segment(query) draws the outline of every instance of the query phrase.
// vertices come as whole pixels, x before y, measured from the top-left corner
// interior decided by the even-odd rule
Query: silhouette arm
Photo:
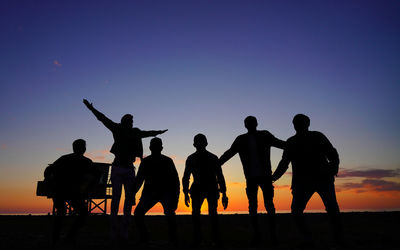
[[[233,157],[236,153],[238,153],[239,144],[238,139],[236,139],[230,148],[224,153],[223,154],[219,159],[220,166],[223,166],[223,164]]]
[[[339,168],[339,162],[340,164],[339,156],[337,151],[326,137],[325,135],[321,134],[323,137],[323,145],[325,149],[326,153],[326,158],[328,159],[328,163],[331,173],[335,176],[337,176]]]
[[[183,193],[186,194],[189,192],[189,188],[190,176],[192,173],[192,164],[190,164],[190,160],[188,159],[187,159],[185,164],[185,168],[184,173],[182,179],[182,183]]]
[[[149,137],[153,137],[158,135],[161,134],[162,134],[169,130],[167,129],[163,130],[150,130],[148,131],[140,130],[141,132],[141,138]]]
[[[273,137],[272,144],[272,146],[277,147],[275,148],[285,149],[286,143],[286,142],[279,139],[275,137]]]
[[[217,167],[217,171],[216,176],[217,174],[217,180],[219,187],[221,193],[225,195],[226,193],[226,184],[224,176],[222,170],[221,165],[218,164]]]
[[[100,112],[96,109],[94,108],[92,103],[89,103],[89,101],[85,99],[84,98],[83,102],[86,106],[95,116],[98,120],[102,122],[104,126],[108,128],[109,130],[113,130],[113,129],[116,125],[116,123],[111,120],[104,115],[104,114]]]
[[[272,175],[272,180],[275,181],[279,179],[287,170],[290,162],[290,160],[287,154],[287,151],[285,150],[282,156],[282,158],[278,165],[277,169],[276,169]]]

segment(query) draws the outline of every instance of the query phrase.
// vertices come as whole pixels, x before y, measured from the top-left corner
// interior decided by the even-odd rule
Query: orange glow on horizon
[[[359,192],[352,190],[343,190],[336,193],[340,208],[347,211],[352,210],[396,210],[400,209],[400,192],[378,192],[374,191],[364,192]],[[23,214],[34,213],[47,213],[52,211],[52,200],[45,197],[36,197],[35,190],[33,187],[27,188],[10,188],[0,187],[0,191],[2,195],[0,199],[0,213],[19,213]],[[231,213],[240,212],[247,212],[248,208],[248,203],[245,191],[245,183],[228,183],[228,190],[227,194],[229,198],[229,205],[227,210],[223,210],[221,200],[218,201],[218,211]],[[275,189],[275,194],[274,201],[277,212],[283,211],[287,212],[290,211],[290,206],[292,198],[289,186],[281,186]],[[323,204],[318,194],[314,194],[307,206],[306,210],[316,211],[315,210],[321,211],[325,210]],[[178,206],[177,213],[191,214],[191,207],[186,207],[184,203],[184,195],[181,193]],[[258,192],[258,210],[265,213],[261,191]],[[164,213],[161,204],[158,204],[150,210],[149,213]],[[203,214],[208,214],[208,206],[205,200],[201,209]],[[122,212],[124,198],[122,196],[120,206],[120,212]],[[140,194],[139,192],[136,197],[136,202],[139,202]],[[109,200],[107,211],[110,212],[110,202]]]

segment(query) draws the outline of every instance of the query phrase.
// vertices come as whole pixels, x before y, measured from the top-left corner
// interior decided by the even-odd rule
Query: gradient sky
[[[258,117],[259,129],[267,129],[278,138],[286,139],[295,133],[290,122],[296,113],[306,113],[311,119],[311,129],[323,132],[338,150],[341,158],[341,172],[336,182],[340,207],[347,210],[375,210],[400,209],[400,1],[136,1],[30,1],[6,0],[0,2],[0,120],[0,213],[32,213],[49,211],[51,201],[35,195],[36,182],[43,179],[44,168],[62,155],[71,152],[71,142],[80,137],[87,141],[87,156],[95,161],[111,162],[113,158],[109,151],[113,141],[111,133],[85,108],[81,100],[86,97],[98,109],[117,123],[125,112],[134,114],[134,125],[144,130],[170,129],[160,137],[164,140],[164,154],[173,157],[181,179],[186,157],[194,151],[192,141],[195,134],[201,132],[207,135],[210,151],[219,156],[229,147],[237,135],[244,133],[243,119],[249,114]],[[230,198],[230,211],[247,211],[243,173],[239,159],[236,155],[223,168]],[[289,210],[291,197],[289,187],[291,178],[288,174],[276,183],[276,205],[279,210]],[[308,209],[323,209],[321,200],[317,196],[309,203]],[[283,152],[273,148],[272,163],[274,170]],[[149,154],[149,139],[144,139],[145,154]],[[178,211],[188,211],[183,204],[182,195]]]

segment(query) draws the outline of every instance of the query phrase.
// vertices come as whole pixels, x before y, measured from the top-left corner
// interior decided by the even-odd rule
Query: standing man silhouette
[[[194,242],[195,245],[200,245],[202,239],[201,232],[200,217],[201,207],[205,199],[207,198],[209,214],[211,220],[213,241],[217,245],[221,245],[218,224],[217,210],[219,195],[220,191],[222,194],[222,203],[225,210],[228,204],[228,198],[226,195],[226,186],[224,177],[217,156],[206,150],[208,144],[206,136],[202,134],[197,134],[194,138],[194,142],[193,144],[197,151],[187,158],[184,173],[182,180],[183,191],[185,195],[185,205],[189,208],[190,198],[192,199],[192,211]],[[189,183],[191,174],[193,176],[194,180],[189,191]]]
[[[90,185],[100,174],[94,166],[92,160],[84,156],[86,149],[86,143],[82,138],[74,141],[72,145],[73,149],[73,153],[62,156],[47,168],[44,173],[45,178],[53,183],[54,187],[54,193],[53,202],[56,209],[56,215],[53,227],[53,244],[55,244],[59,241],[62,222],[66,214],[66,201],[72,207],[77,215],[77,217],[66,238],[74,244],[78,229],[82,227],[85,220],[88,214],[88,210],[85,204],[85,200],[87,197]]]
[[[264,205],[268,213],[270,239],[273,244],[277,244],[276,229],[275,208],[273,203],[274,189],[272,184],[271,173],[270,150],[272,146],[283,149],[285,145],[285,142],[278,139],[269,132],[265,130],[257,130],[257,119],[253,116],[249,116],[244,119],[244,124],[248,132],[237,137],[230,148],[219,158],[221,166],[237,153],[239,154],[246,180],[246,192],[249,203],[249,211],[251,223],[253,230],[253,244],[259,244],[260,239],[260,235],[257,217],[257,198],[258,188],[260,187],[263,193],[264,201]]]
[[[341,239],[341,231],[340,212],[335,193],[334,180],[335,175],[337,175],[339,167],[339,157],[337,151],[332,145],[325,135],[317,131],[309,131],[310,118],[303,114],[296,114],[293,119],[293,123],[296,134],[288,139],[282,158],[277,168],[272,177],[275,182],[287,171],[289,163],[291,163],[293,172],[292,179],[292,192],[293,198],[291,208],[296,224],[306,244],[312,244],[310,232],[306,226],[303,213],[309,200],[316,191],[319,194],[330,217],[335,243],[340,243]]]
[[[136,157],[143,158],[143,153],[142,138],[156,136],[167,131],[168,130],[152,131],[145,131],[133,127],[133,116],[130,114],[125,114],[121,119],[121,123],[115,123],[93,107],[93,104],[84,99],[83,101],[86,106],[104,126],[108,128],[113,133],[114,142],[110,151],[115,157],[112,164],[111,177],[112,190],[111,213],[111,237],[114,242],[120,236],[126,241],[128,237],[128,228],[132,207],[135,203],[135,199],[133,189],[135,175],[135,171],[133,163],[136,159]],[[121,198],[122,186],[124,186],[125,195],[124,210],[123,208],[124,216],[121,229],[119,227],[117,221],[117,217],[120,199]]]
[[[175,211],[178,205],[180,188],[179,176],[175,167],[173,160],[165,155],[161,154],[163,148],[161,139],[156,137],[150,141],[150,147],[151,155],[143,159],[139,167],[134,189],[134,193],[138,192],[144,181],[144,183],[141,198],[134,212],[135,221],[140,235],[140,241],[143,243],[147,243],[148,239],[148,233],[144,221],[145,214],[156,204],[160,202],[164,209],[164,213],[167,217],[169,236],[170,241],[175,247],[177,244],[177,235]]]

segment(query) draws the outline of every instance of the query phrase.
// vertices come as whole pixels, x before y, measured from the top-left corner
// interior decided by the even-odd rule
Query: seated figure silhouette
[[[164,209],[164,213],[167,217],[169,236],[170,241],[173,245],[177,245],[177,235],[175,211],[177,209],[180,189],[180,184],[178,174],[172,159],[160,153],[163,148],[161,139],[156,137],[150,141],[150,147],[151,155],[144,158],[140,164],[134,187],[134,192],[136,193],[144,183],[141,197],[134,212],[135,221],[139,232],[141,242],[145,244],[148,240],[148,232],[144,222],[144,216],[154,205],[160,202]]]
[[[340,212],[335,193],[334,178],[337,175],[339,167],[339,157],[337,151],[332,145],[325,135],[317,131],[309,131],[310,118],[303,114],[298,114],[294,116],[293,123],[296,134],[288,139],[282,158],[276,170],[273,174],[273,181],[277,180],[285,173],[288,168],[289,163],[291,163],[293,172],[292,179],[292,192],[293,198],[291,208],[296,224],[303,238],[305,244],[312,244],[311,236],[310,232],[306,226],[303,213],[309,200],[316,191],[319,194],[330,217],[335,243],[340,243],[341,239],[341,227]]]
[[[222,203],[225,210],[228,204],[228,199],[226,195],[226,186],[225,181],[219,161],[217,156],[206,150],[208,144],[206,136],[202,134],[197,134],[194,138],[194,142],[193,144],[197,151],[187,158],[184,173],[182,180],[183,191],[185,196],[185,205],[189,208],[190,197],[192,201],[192,211],[194,242],[195,245],[200,245],[202,239],[200,221],[200,217],[201,207],[205,199],[207,198],[209,214],[211,220],[213,241],[216,245],[221,245],[218,224],[217,210],[219,195],[220,191],[222,194]],[[190,175],[193,175],[193,182],[189,190]]]
[[[253,245],[259,244],[260,240],[260,235],[257,217],[257,199],[258,187],[260,187],[263,193],[264,201],[264,205],[268,213],[270,239],[272,244],[276,244],[277,240],[276,233],[276,220],[275,209],[273,201],[274,193],[274,188],[272,184],[271,173],[270,150],[272,146],[283,149],[285,145],[285,142],[278,139],[269,132],[265,130],[257,130],[257,119],[253,116],[249,116],[244,119],[244,124],[248,132],[237,137],[230,148],[219,158],[221,166],[237,153],[239,154],[246,180],[246,192],[249,204],[249,211],[253,233]]]
[[[100,176],[100,174],[97,169],[93,166],[93,162],[89,159],[82,155],[86,152],[86,142],[82,139],[78,139],[73,142],[73,153],[62,156],[58,159],[46,169],[44,174],[46,179],[52,179],[53,187],[53,200],[56,211],[56,215],[53,227],[53,244],[56,244],[60,238],[60,234],[63,218],[66,213],[66,201],[72,208],[77,217],[67,236],[67,240],[74,242],[75,240],[78,229],[83,225],[88,212],[85,202],[88,194],[90,183]]]
[[[133,127],[133,116],[129,114],[124,115],[121,119],[121,123],[115,123],[93,107],[93,104],[84,99],[83,101],[86,106],[106,128],[107,128],[113,133],[114,142],[110,151],[115,155],[111,171],[112,196],[111,207],[111,240],[116,241],[120,236],[125,242],[128,238],[128,228],[132,207],[135,203],[135,197],[133,192],[133,188],[135,175],[135,171],[133,163],[138,156],[141,160],[143,157],[143,153],[142,138],[155,136],[165,132],[168,130],[150,131],[146,131]],[[123,211],[124,215],[121,229],[117,222],[117,216],[123,185],[125,193],[125,199]]]

